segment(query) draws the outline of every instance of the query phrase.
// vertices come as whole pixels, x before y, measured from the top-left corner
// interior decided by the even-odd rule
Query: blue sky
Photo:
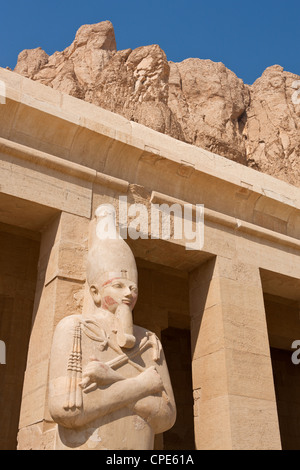
[[[254,0],[250,1],[226,0],[147,0],[80,0],[27,0],[5,1],[1,0],[0,16],[0,66],[14,68],[19,52],[26,48],[42,47],[48,54],[62,50],[73,41],[76,31],[82,24],[95,23],[109,19],[114,25],[118,49],[134,48],[144,45],[159,44],[166,53],[169,60],[177,62],[192,57],[222,62],[247,83],[251,84],[260,76],[265,68],[271,65],[280,64],[286,70],[300,75],[300,0]]]

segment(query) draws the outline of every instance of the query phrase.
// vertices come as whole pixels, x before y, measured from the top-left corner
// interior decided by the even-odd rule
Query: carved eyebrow
[[[104,283],[103,283],[102,287],[104,287],[111,284],[115,281],[121,280],[121,278],[114,278],[112,279],[111,279],[107,281]]]
[[[120,280],[115,280],[110,283],[114,286],[115,285],[122,285],[123,287],[124,283]]]

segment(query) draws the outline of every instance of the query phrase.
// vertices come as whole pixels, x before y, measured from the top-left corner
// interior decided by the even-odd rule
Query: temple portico
[[[49,412],[49,360],[54,331],[59,322],[67,316],[82,313],[86,289],[86,265],[96,207],[108,203],[115,208],[118,221],[120,197],[126,197],[127,205],[140,204],[149,213],[148,238],[126,239],[136,260],[139,277],[139,299],[133,313],[134,323],[155,333],[163,344],[177,407],[177,420],[173,428],[156,437],[155,449],[263,449],[300,448],[300,433],[296,424],[299,414],[299,373],[291,358],[293,341],[300,340],[299,304],[300,298],[300,189],[220,156],[173,139],[122,117],[39,84],[6,70],[0,69],[0,79],[6,83],[6,105],[0,105],[0,281],[0,339],[6,344],[6,365],[0,365],[0,449],[54,449],[56,425]],[[172,231],[168,240],[151,238],[150,212],[153,204],[204,206],[203,249],[187,251],[185,238],[177,239]]]

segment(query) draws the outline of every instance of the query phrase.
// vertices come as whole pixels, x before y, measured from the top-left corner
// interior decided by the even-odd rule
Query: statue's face
[[[101,300],[101,307],[115,314],[117,307],[123,304],[128,305],[131,311],[132,311],[136,303],[138,296],[138,291],[137,284],[127,279],[121,278],[115,278],[104,283],[100,290]]]

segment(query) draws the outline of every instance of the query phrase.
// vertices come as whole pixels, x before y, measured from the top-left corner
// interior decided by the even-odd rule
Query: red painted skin
[[[104,297],[103,301],[103,305],[105,308],[109,306],[111,306],[117,304],[117,303],[112,297],[108,296],[107,296],[105,297]]]

